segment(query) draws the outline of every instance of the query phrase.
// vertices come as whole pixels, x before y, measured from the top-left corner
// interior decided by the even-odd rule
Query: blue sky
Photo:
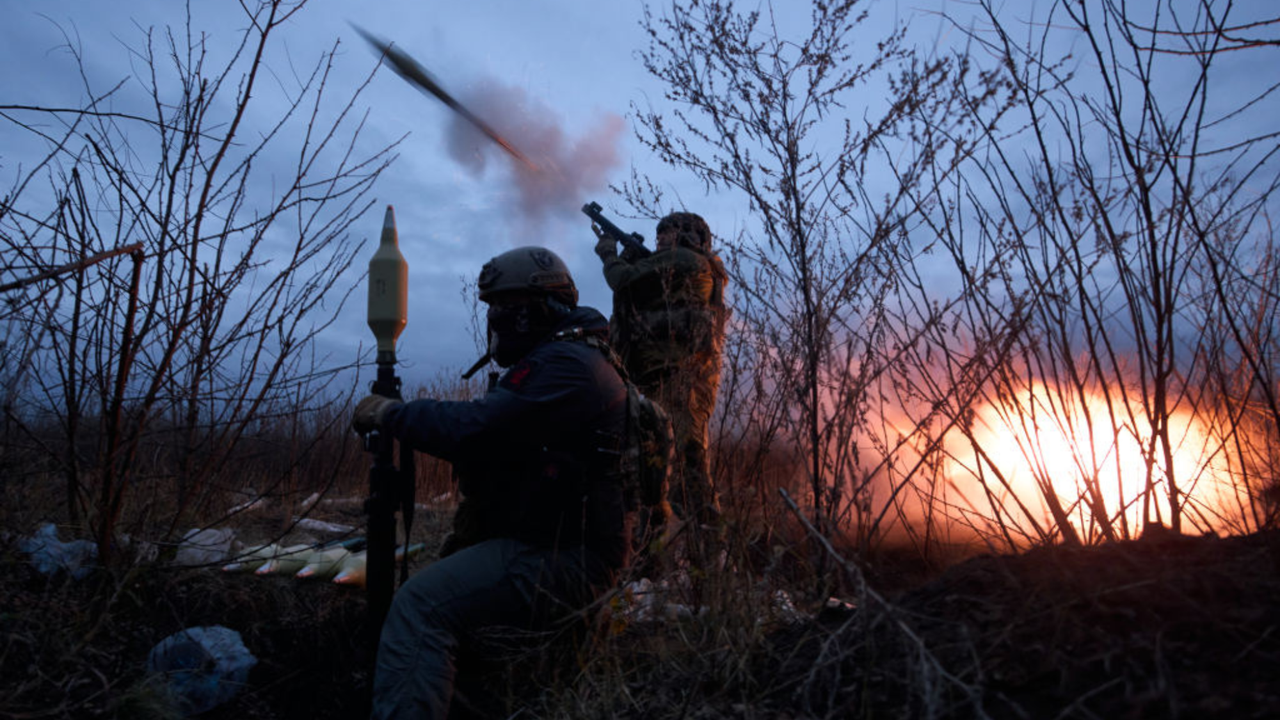
[[[376,186],[377,204],[353,231],[370,242],[361,257],[372,254],[387,203],[395,206],[401,245],[410,265],[409,321],[398,350],[409,382],[470,365],[477,354],[463,278],[473,278],[488,257],[521,244],[549,245],[567,261],[578,283],[583,303],[608,311],[609,294],[592,251],[594,239],[579,208],[587,200],[601,201],[622,226],[652,238],[652,223],[627,220],[611,212],[619,208],[605,186],[627,180],[633,167],[665,188],[670,199],[704,215],[718,235],[728,238],[750,224],[746,209],[737,199],[706,195],[701,184],[658,163],[636,144],[627,115],[633,103],[662,105],[663,89],[646,74],[635,55],[646,44],[640,0],[516,2],[512,0],[473,0],[467,3],[388,1],[356,4],[334,0],[313,0],[289,23],[269,61],[276,89],[285,89],[339,39],[342,48],[330,90],[336,100],[353,90],[374,67],[378,59],[347,23],[352,22],[401,46],[434,73],[450,91],[463,100],[481,94],[525,102],[526,115],[563,133],[566,147],[583,138],[594,138],[596,167],[591,179],[533,213],[521,212],[522,199],[507,157],[483,141],[450,145],[455,117],[443,104],[415,90],[393,72],[380,71],[359,103],[371,111],[364,144],[369,149],[403,137],[398,160]],[[126,48],[140,46],[144,28],[183,24],[183,3],[161,0],[95,4],[81,0],[0,0],[6,23],[0,31],[0,102],[73,107],[84,101],[75,63],[63,47],[66,31],[82,49],[93,86],[104,89],[143,70]],[[872,4],[884,26],[914,14],[916,36],[925,44],[946,45],[963,39],[931,14],[938,10],[966,13],[972,5],[944,0],[888,1]],[[349,362],[373,340],[364,322],[363,288],[356,292],[321,345],[334,364]],[[215,54],[238,36],[244,17],[235,2],[193,2],[196,26],[207,31]],[[15,142],[8,124],[0,125],[0,187],[7,187],[30,156],[30,136]],[[283,107],[267,82],[255,99],[256,120],[267,123]],[[773,4],[782,22],[807,16],[807,1],[779,0]],[[1034,18],[1045,4],[1007,4],[1002,8],[1020,23]],[[476,107],[496,126],[512,120],[501,111],[511,103]],[[116,101],[122,106],[142,98],[127,88]],[[1267,4],[1244,3],[1259,13]]]
[[[663,106],[663,88],[648,76],[635,54],[649,41],[640,23],[645,6],[641,0],[516,2],[512,0],[475,0],[465,3],[394,0],[356,4],[334,0],[311,0],[278,36],[268,64],[274,75],[255,95],[250,122],[272,122],[284,108],[282,97],[337,39],[342,44],[329,92],[335,102],[353,91],[377,64],[377,57],[350,25],[351,21],[405,49],[461,100],[483,95],[524,102],[525,115],[541,127],[559,129],[566,147],[589,137],[597,165],[590,178],[533,213],[521,212],[522,200],[508,157],[483,140],[460,146],[450,133],[457,117],[440,102],[421,93],[389,70],[381,70],[359,102],[371,112],[362,144],[368,150],[402,138],[397,161],[375,186],[376,205],[352,232],[369,242],[361,258],[373,253],[386,204],[394,205],[401,246],[410,266],[409,320],[397,353],[410,383],[469,366],[478,355],[464,285],[491,256],[518,245],[539,244],[552,248],[567,261],[580,288],[581,301],[608,313],[611,297],[600,272],[588,219],[577,210],[587,201],[600,201],[619,225],[653,240],[653,223],[625,219],[607,186],[627,180],[633,168],[663,188],[669,202],[705,216],[719,237],[735,236],[749,221],[746,208],[738,199],[707,194],[702,184],[657,162],[636,142],[628,115],[633,104]],[[0,0],[6,23],[0,31],[1,102],[64,107],[82,106],[85,96],[66,38],[82,49],[91,86],[100,91],[129,78],[114,100],[116,110],[150,102],[137,87],[146,67],[129,50],[143,46],[145,30],[184,26],[184,4],[167,0],[138,0],[124,4],[60,0]],[[319,347],[333,365],[349,363],[373,341],[364,319],[364,287],[355,291]],[[246,22],[237,2],[192,2],[193,26],[207,33],[213,67],[225,60]],[[43,150],[7,123],[0,126],[0,184],[5,187]],[[773,5],[781,27],[808,19],[809,4],[800,0],[780,0]],[[886,26],[921,7],[890,0],[872,4]],[[501,103],[481,103],[474,109],[497,127],[509,121]],[[289,178],[288,141],[279,142],[281,178]],[[953,8],[946,0],[926,0],[923,6]],[[923,24],[936,31],[936,18]]]
[[[561,129],[567,146],[590,134],[599,150],[617,153],[586,186],[537,213],[523,213],[507,157],[487,147],[476,147],[465,164],[448,151],[453,113],[387,70],[380,71],[361,102],[371,110],[364,144],[371,147],[403,137],[398,160],[376,185],[377,206],[354,231],[372,242],[361,256],[371,254],[381,226],[383,205],[394,205],[402,249],[410,264],[410,318],[398,350],[409,380],[468,365],[476,358],[462,277],[473,278],[482,264],[495,253],[523,244],[545,244],[569,262],[585,303],[607,310],[610,298],[591,249],[595,239],[578,207],[590,199],[613,205],[605,185],[627,179],[632,164],[669,187],[715,223],[738,221],[703,196],[701,186],[682,182],[638,151],[626,117],[630,104],[662,96],[633,55],[646,39],[638,24],[643,4],[627,0],[604,4],[582,0],[535,3],[485,0],[463,3],[389,1],[356,5],[335,0],[313,0],[290,23],[270,61],[278,88],[290,86],[289,74],[306,70],[339,38],[343,46],[330,92],[336,99],[351,91],[376,64],[377,57],[347,23],[352,22],[405,48],[460,99],[496,87],[504,97],[522,98],[537,121]],[[142,70],[125,46],[140,47],[145,27],[182,26],[184,9],[176,2],[93,3],[64,0],[36,3],[2,0],[0,9],[7,21],[0,33],[0,60],[8,70],[0,79],[0,97],[7,103],[73,107],[85,98],[72,57],[63,48],[65,31],[82,49],[94,87],[105,88]],[[363,289],[358,291],[321,347],[343,362],[373,339],[364,323]],[[244,17],[234,3],[193,3],[194,24],[208,32],[215,52],[236,38]],[[0,182],[10,184],[30,151],[1,137]],[[259,92],[254,108],[264,123],[280,107],[267,90]],[[621,225],[652,238],[652,228],[614,216]],[[474,167],[477,152],[485,158],[482,170]],[[121,94],[116,107],[129,103],[130,95]],[[499,126],[506,118],[488,118]]]

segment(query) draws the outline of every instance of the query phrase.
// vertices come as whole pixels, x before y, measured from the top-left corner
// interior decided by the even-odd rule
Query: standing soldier
[[[708,428],[718,388],[726,315],[723,294],[727,275],[718,256],[711,249],[711,231],[701,216],[689,212],[674,212],[659,220],[656,231],[656,251],[645,256],[628,247],[619,258],[613,237],[593,223],[598,240],[595,250],[603,262],[603,273],[614,294],[610,338],[631,378],[647,396],[656,400],[671,416],[675,439],[676,457],[671,489],[671,500],[681,518],[704,524],[716,524],[720,510],[710,472]]]

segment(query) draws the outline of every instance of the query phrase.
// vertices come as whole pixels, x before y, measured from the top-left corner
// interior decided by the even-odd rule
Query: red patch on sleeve
[[[522,361],[510,370],[502,379],[501,384],[511,389],[519,389],[530,376],[533,370],[533,364],[527,361]]]

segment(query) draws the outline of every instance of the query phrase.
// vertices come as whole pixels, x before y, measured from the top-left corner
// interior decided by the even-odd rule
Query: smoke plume
[[[484,135],[461,115],[451,114],[446,136],[450,156],[478,176],[483,174],[489,161],[508,167],[520,199],[520,209],[527,219],[536,221],[552,213],[577,210],[589,197],[605,188],[609,173],[620,163],[619,140],[624,129],[624,119],[613,113],[602,114],[578,137],[568,137],[553,109],[531,98],[522,89],[487,80],[460,94],[459,101],[533,162],[534,168],[521,163]]]

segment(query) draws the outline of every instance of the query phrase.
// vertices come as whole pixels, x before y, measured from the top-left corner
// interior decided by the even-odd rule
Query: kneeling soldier
[[[381,634],[374,685],[373,718],[444,718],[452,700],[457,650],[500,628],[539,629],[590,604],[628,562],[630,522],[617,469],[616,443],[624,431],[626,388],[600,349],[576,340],[588,334],[607,339],[608,323],[596,309],[577,306],[578,292],[564,262],[547,248],[525,247],[503,253],[486,263],[478,279],[479,299],[486,303],[491,357],[506,370],[494,388],[476,401],[415,400],[405,403],[371,394],[356,407],[353,426],[364,433],[375,427],[420,450],[456,464],[466,485],[460,488],[477,510],[475,541],[420,571],[397,592]]]

